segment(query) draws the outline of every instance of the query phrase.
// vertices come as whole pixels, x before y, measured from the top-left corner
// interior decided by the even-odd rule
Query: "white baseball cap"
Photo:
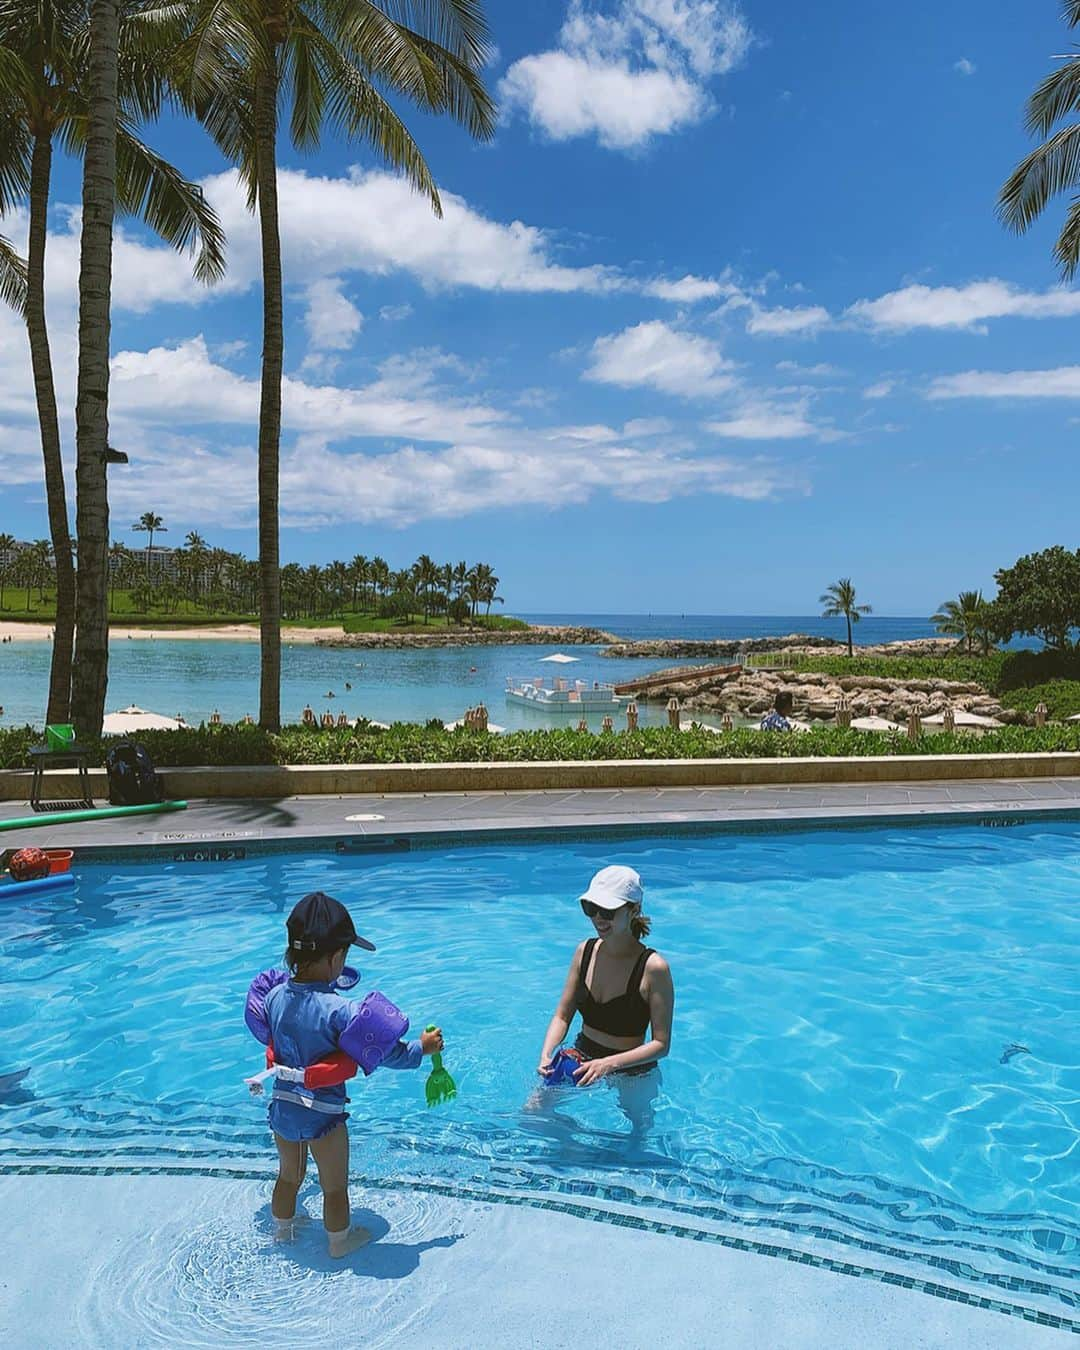
[[[627,904],[641,905],[643,898],[643,889],[639,875],[634,869],[624,865],[609,865],[594,875],[586,892],[580,897],[581,901],[589,902],[603,909],[614,912]]]

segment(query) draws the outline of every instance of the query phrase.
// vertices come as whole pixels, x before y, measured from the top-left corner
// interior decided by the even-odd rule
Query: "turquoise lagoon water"
[[[247,981],[281,951],[284,915],[300,894],[319,886],[343,898],[379,953],[360,953],[364,989],[377,985],[411,1014],[414,1027],[439,1020],[460,1096],[439,1111],[425,1108],[422,1074],[382,1072],[351,1087],[354,1187],[378,1184],[623,1208],[639,1216],[893,1271],[1075,1321],[1080,1290],[1080,991],[1080,824],[1043,822],[1002,829],[971,827],[818,831],[533,844],[514,842],[377,855],[258,855],[225,864],[107,862],[80,866],[76,890],[0,906],[0,1075],[30,1069],[22,1083],[0,1077],[0,1169],[40,1170],[124,1165],[138,1171],[270,1168],[264,1111],[241,1084],[262,1054],[241,1021]],[[670,960],[678,990],[672,1051],[658,1074],[630,1085],[536,1090],[537,1051],[577,940],[588,934],[575,898],[594,869],[615,859],[642,871],[657,946]]]
[[[308,645],[286,645],[282,663],[282,717],[297,722],[308,703],[321,715],[324,710],[383,721],[456,720],[469,707],[485,701],[491,722],[508,727],[534,727],[567,722],[550,723],[543,714],[506,704],[506,677],[531,678],[540,675],[616,683],[672,665],[672,661],[614,660],[601,657],[599,647],[573,647],[574,665],[540,664],[541,658],[560,649],[533,645],[433,649],[359,650],[325,648]],[[194,726],[218,709],[227,721],[258,714],[259,651],[257,642],[145,638],[111,642],[107,711],[134,704],[170,716],[180,713]],[[4,707],[3,727],[42,723],[51,648],[49,642],[8,643],[0,647],[0,706]],[[640,707],[641,724],[666,722],[665,709]],[[333,690],[333,701],[323,696]]]

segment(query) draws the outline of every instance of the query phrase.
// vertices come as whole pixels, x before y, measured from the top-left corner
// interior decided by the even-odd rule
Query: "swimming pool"
[[[81,866],[76,892],[6,904],[0,913],[0,1033],[7,1057],[0,1074],[31,1068],[24,1082],[0,1079],[0,1170],[249,1172],[271,1166],[263,1109],[248,1099],[241,1078],[261,1066],[259,1049],[241,1022],[247,980],[281,952],[284,915],[303,892],[322,887],[342,899],[380,952],[364,956],[362,989],[380,986],[421,1024],[441,1021],[460,1096],[449,1108],[426,1109],[422,1074],[378,1074],[352,1091],[353,1183],[544,1206],[783,1255],[1075,1322],[1080,1294],[1080,1084],[1078,962],[1080,942],[1080,825],[1042,822],[1005,829],[959,826],[480,846],[367,856],[273,854],[220,865],[124,861]],[[588,934],[575,900],[594,869],[616,859],[642,871],[657,947],[671,960],[677,991],[674,1046],[657,1082],[536,1093],[533,1067],[576,940]]]

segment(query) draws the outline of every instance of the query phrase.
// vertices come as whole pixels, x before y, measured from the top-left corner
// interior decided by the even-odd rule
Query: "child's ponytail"
[[[630,921],[630,929],[632,934],[635,938],[640,939],[648,936],[651,930],[652,921],[650,917],[638,911],[632,917]]]

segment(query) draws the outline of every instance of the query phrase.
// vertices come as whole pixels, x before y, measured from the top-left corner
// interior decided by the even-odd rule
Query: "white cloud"
[[[830,322],[829,311],[821,306],[763,309],[751,303],[751,315],[746,325],[747,332],[754,335],[786,337],[816,332]]]
[[[976,73],[977,67],[972,61],[965,57],[954,63],[953,69],[963,76],[968,77],[972,76]]]
[[[975,370],[935,379],[930,386],[927,397],[937,400],[963,398],[1080,398],[1080,365],[1055,369],[995,372]]]
[[[735,293],[738,289],[731,282],[699,277],[688,274],[678,280],[670,281],[661,279],[645,283],[643,287],[644,293],[660,299],[678,303],[692,304],[704,299],[709,299]]]
[[[880,331],[903,332],[919,328],[985,330],[985,320],[1007,317],[1018,317],[1035,319],[1069,317],[1080,314],[1080,292],[1056,288],[1043,292],[1025,292],[1000,279],[993,278],[959,287],[934,287],[911,285],[873,300],[859,300],[845,311],[849,318]]]
[[[741,407],[729,419],[709,421],[705,424],[706,430],[719,437],[750,440],[787,440],[811,437],[828,438],[835,434],[830,429],[817,426],[809,417],[806,403],[802,401],[791,405],[774,405],[767,402],[750,402]]]
[[[288,376],[283,380],[282,419],[285,432],[314,433],[329,441],[361,437],[412,438],[443,443],[475,437],[484,429],[507,421],[506,415],[493,407],[445,396],[433,383],[436,370],[456,365],[454,358],[419,352],[415,359],[395,358],[383,365],[379,380],[358,388],[314,384]],[[259,383],[212,362],[204,339],[200,336],[170,347],[162,346],[143,352],[119,352],[112,361],[111,400],[118,416],[174,426],[181,418],[186,426],[239,424],[254,425],[258,416]]]
[[[585,372],[585,379],[624,387],[644,386],[683,397],[711,396],[734,388],[733,363],[725,359],[716,344],[706,339],[677,331],[661,321],[641,322],[619,333],[597,339],[592,346],[591,363]]]
[[[712,109],[708,82],[731,71],[743,61],[752,41],[750,29],[734,0],[618,0],[604,11],[581,0],[572,0],[554,49],[514,61],[501,82],[499,92],[507,111],[520,111],[555,141],[593,135],[608,148],[629,149],[703,119]]]
[[[379,316],[381,320],[393,322],[407,319],[413,314],[413,306],[407,303],[382,306],[379,311]]]
[[[890,379],[884,379],[864,388],[863,397],[869,400],[878,400],[888,397],[893,391],[896,386],[895,381]]]
[[[802,365],[796,361],[785,360],[776,363],[776,371],[783,373],[788,373],[807,378],[832,377],[842,377],[848,373],[843,369],[827,363],[818,363],[811,365]]]
[[[348,350],[363,324],[363,314],[343,293],[343,283],[340,278],[323,278],[310,283],[307,289],[307,309],[304,321],[311,347],[319,351],[336,350]]]

